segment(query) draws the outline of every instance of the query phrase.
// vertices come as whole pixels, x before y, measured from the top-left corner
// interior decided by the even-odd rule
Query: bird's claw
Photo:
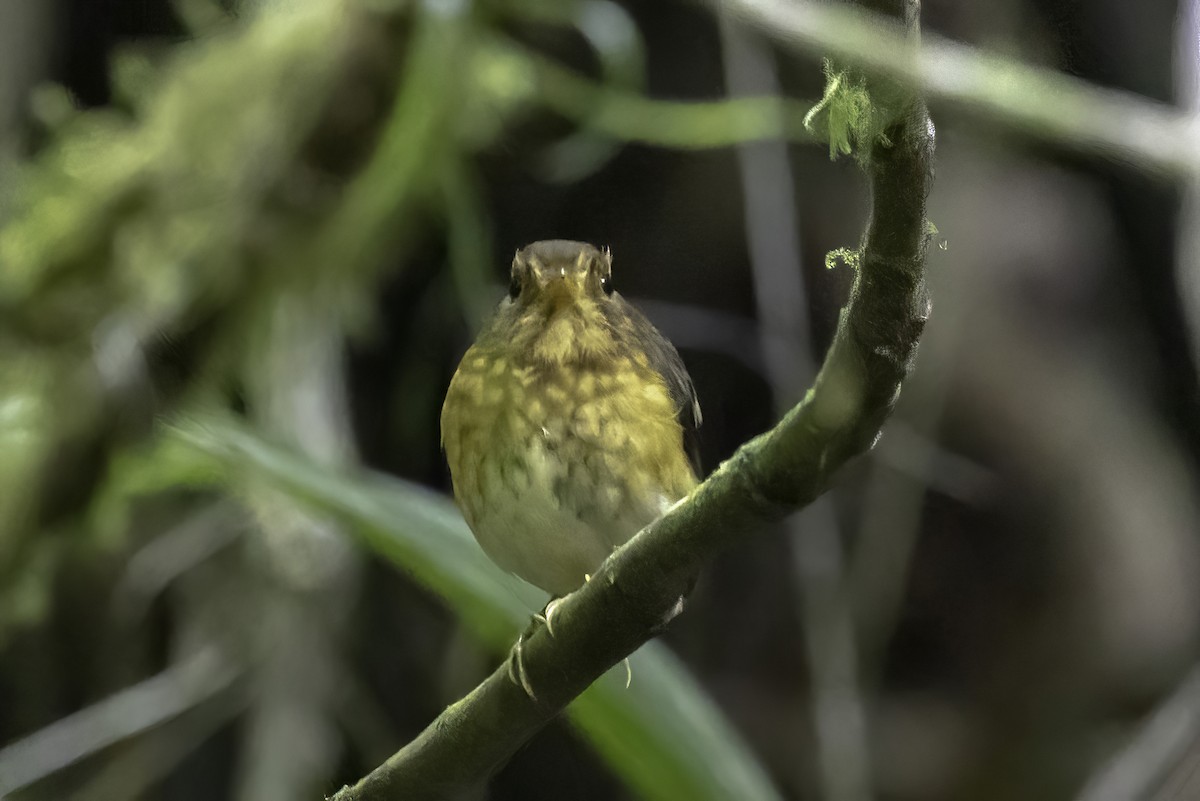
[[[536,702],[538,700],[530,682],[523,661],[523,642],[535,632],[538,623],[544,624],[550,637],[554,636],[552,624],[553,613],[562,599],[553,597],[543,612],[532,615],[532,620],[526,631],[520,634],[516,643],[511,652],[507,669],[509,679],[523,689],[530,699]]]
[[[552,622],[554,613],[563,600],[562,598],[555,598],[550,600],[545,609],[543,614],[534,616],[539,620],[544,623],[550,636],[553,638],[554,634]]]
[[[536,703],[538,700],[530,682],[523,661],[523,643],[526,635],[522,633],[519,637],[510,655],[507,666],[508,678],[515,684],[521,687],[528,697]]]

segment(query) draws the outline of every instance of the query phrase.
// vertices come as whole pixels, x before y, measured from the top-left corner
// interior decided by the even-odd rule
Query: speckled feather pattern
[[[468,350],[451,382],[442,412],[442,435],[458,504],[481,546],[498,565],[555,595],[564,595],[579,586],[612,551],[689,491],[697,481],[684,446],[684,432],[699,420],[691,384],[673,347],[635,310],[614,293],[588,292],[582,287],[573,298],[539,297],[506,300],[475,344]],[[577,243],[548,243],[575,247],[598,256],[596,249]]]

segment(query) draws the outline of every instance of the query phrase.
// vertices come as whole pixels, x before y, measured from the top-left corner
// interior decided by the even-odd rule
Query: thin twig
[[[843,547],[831,498],[827,494],[786,522],[811,683],[817,773],[821,797],[829,801],[866,801],[870,796],[870,766],[865,734],[865,715],[858,687],[858,659],[854,627],[845,578]],[[737,155],[742,178],[745,226],[766,370],[779,414],[796,402],[818,371],[812,355],[795,192],[786,142],[776,140],[738,144]],[[733,96],[779,95],[780,88],[770,53],[754,36],[722,16],[721,32],[727,89]]]
[[[60,720],[0,750],[0,798],[128,738],[141,734],[204,702],[230,687],[242,673],[243,668],[231,666],[214,650],[199,651],[194,657],[175,665],[154,677]]]
[[[1164,776],[1200,737],[1200,666],[1193,669],[1176,691],[1168,697],[1124,747],[1092,777],[1077,801],[1137,801],[1151,793]]]
[[[256,693],[243,726],[243,759],[231,797],[244,801],[288,801],[302,796],[307,788],[326,784],[338,760],[340,745],[333,720],[339,681],[333,655],[354,601],[359,559],[341,524],[311,510],[289,509],[274,490],[263,488],[246,499],[260,526],[263,548],[251,567],[260,577],[241,603],[245,615],[257,620],[270,644],[254,671]],[[262,428],[277,433],[311,458],[325,464],[342,465],[356,461],[343,370],[344,341],[334,313],[309,293],[279,293],[272,311],[261,320],[250,339],[246,392],[250,412]]]
[[[919,48],[910,47],[901,28],[863,10],[841,3],[795,2],[791,0],[720,0],[719,7],[796,51],[819,52],[908,83],[934,102],[969,112],[1007,130],[1093,152],[1169,177],[1200,173],[1200,123],[1193,116],[1127,92],[1101,88],[1064,74],[1030,66],[926,33]]]

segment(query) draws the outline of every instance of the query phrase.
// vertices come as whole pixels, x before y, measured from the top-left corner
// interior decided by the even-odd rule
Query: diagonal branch
[[[922,101],[910,94],[899,118],[871,148],[868,164],[872,190],[872,209],[857,278],[826,360],[809,394],[772,430],[747,443],[682,502],[614,553],[589,582],[566,598],[556,610],[553,636],[541,627],[523,644],[523,665],[537,700],[512,681],[503,665],[466,697],[446,709],[423,733],[354,786],[341,789],[331,801],[369,801],[449,798],[484,779],[593,681],[657,633],[660,623],[690,586],[700,566],[768,521],[777,520],[811,501],[827,488],[834,472],[850,458],[872,446],[891,411],[913,359],[929,308],[923,270],[928,234],[924,210],[932,174],[933,132]],[[915,27],[917,0],[895,0],[892,7]]]

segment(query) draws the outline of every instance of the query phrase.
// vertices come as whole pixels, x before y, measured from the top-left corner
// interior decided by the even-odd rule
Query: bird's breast
[[[450,385],[443,410],[442,434],[458,503],[481,545],[498,564],[557,595],[571,591],[612,551],[696,484],[682,447],[682,433],[675,406],[660,376],[635,357],[618,357],[605,364],[536,366],[511,360],[501,353],[476,346],[469,350]]]

